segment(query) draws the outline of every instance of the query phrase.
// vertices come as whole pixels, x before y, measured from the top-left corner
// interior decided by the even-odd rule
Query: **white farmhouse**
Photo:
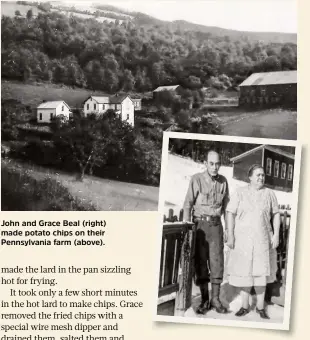
[[[135,110],[133,101],[129,95],[115,95],[113,96],[91,96],[85,100],[84,105],[84,112],[85,116],[92,113],[101,114],[105,112],[109,109],[113,110],[121,117],[122,121],[126,121],[134,127],[134,110]]]
[[[50,123],[53,117],[62,117],[66,119],[69,119],[70,112],[71,114],[70,107],[63,101],[48,101],[40,104],[37,108],[37,121],[40,123]]]

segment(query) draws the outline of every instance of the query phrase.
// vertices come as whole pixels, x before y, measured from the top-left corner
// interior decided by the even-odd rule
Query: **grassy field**
[[[1,15],[12,17],[15,17],[15,12],[16,10],[20,11],[21,15],[25,17],[29,9],[31,9],[33,13],[34,16],[36,16],[40,13],[44,13],[36,7],[35,6],[25,5],[21,5],[14,2],[8,1],[1,1]]]
[[[297,111],[281,109],[275,109],[255,111],[248,112],[237,108],[228,112],[223,111],[221,112],[217,112],[217,120],[222,129],[222,134],[234,136],[238,136],[262,138],[270,138],[292,140],[297,140]]]
[[[1,161],[1,210],[8,211],[67,211],[96,210],[91,204],[86,203],[70,194],[69,190],[63,186],[60,182],[48,176],[41,180],[32,175],[31,171],[4,161]]]
[[[36,186],[32,184],[29,186],[34,190],[37,185],[41,185],[47,180],[51,181],[64,188],[81,205],[88,207],[92,207],[96,210],[103,211],[156,211],[158,202],[158,188],[150,186],[114,181],[90,176],[86,176],[83,182],[77,181],[73,174],[69,174],[15,161],[9,159],[7,160],[2,160],[2,168],[6,168],[9,173],[26,173],[31,179],[36,181]],[[25,200],[25,192],[16,191],[19,185],[12,184],[6,189],[18,193],[14,196],[20,194],[19,200]],[[36,208],[31,210],[45,210]],[[51,188],[49,191],[55,190]]]
[[[82,107],[82,103],[88,96],[93,95],[101,95],[105,94],[102,92],[83,89],[73,89],[68,87],[44,83],[41,83],[36,85],[20,83],[21,82],[5,81],[2,80],[1,87],[1,95],[2,99],[15,99],[19,101],[25,105],[29,105],[34,108],[40,103],[44,100],[63,100],[72,108],[78,108]]]

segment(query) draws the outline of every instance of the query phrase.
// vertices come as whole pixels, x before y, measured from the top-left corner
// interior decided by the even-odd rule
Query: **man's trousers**
[[[214,221],[214,220],[209,221],[196,219],[195,222],[197,226],[195,249],[195,268],[196,284],[200,286],[209,282],[217,284],[221,284],[223,280],[224,264],[224,252],[223,227],[220,219]]]

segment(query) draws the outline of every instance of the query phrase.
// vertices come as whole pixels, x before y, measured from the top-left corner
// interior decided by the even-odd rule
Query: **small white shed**
[[[37,108],[37,121],[40,123],[50,123],[53,117],[62,117],[65,119],[69,119],[70,113],[70,107],[63,101],[48,101],[40,104]]]

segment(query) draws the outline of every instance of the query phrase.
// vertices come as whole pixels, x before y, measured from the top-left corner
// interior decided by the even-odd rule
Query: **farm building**
[[[130,96],[126,95],[115,95],[113,96],[91,96],[84,101],[84,112],[85,116],[91,113],[103,114],[105,112],[109,109],[115,110],[116,113],[120,116],[123,121],[126,121],[134,127],[134,103]]]
[[[276,190],[288,192],[292,192],[293,184],[294,162],[294,154],[289,153],[280,149],[267,145],[262,145],[231,159],[233,166],[233,178],[240,181],[248,182],[248,170],[251,165],[256,164],[262,165],[265,170],[265,185],[270,188]]]
[[[254,73],[245,80],[239,85],[240,90],[239,101],[239,106],[256,107],[286,107],[297,108],[297,71],[278,71],[276,72]]]
[[[60,117],[68,120],[71,113],[70,108],[64,101],[47,101],[42,103],[37,107],[37,121],[40,123],[50,123],[53,118],[56,117]]]
[[[174,94],[179,95],[179,90],[180,92],[181,86],[179,85],[174,85],[172,86],[161,86],[157,88],[153,91],[153,99],[156,99],[160,97],[163,92],[168,91]]]

